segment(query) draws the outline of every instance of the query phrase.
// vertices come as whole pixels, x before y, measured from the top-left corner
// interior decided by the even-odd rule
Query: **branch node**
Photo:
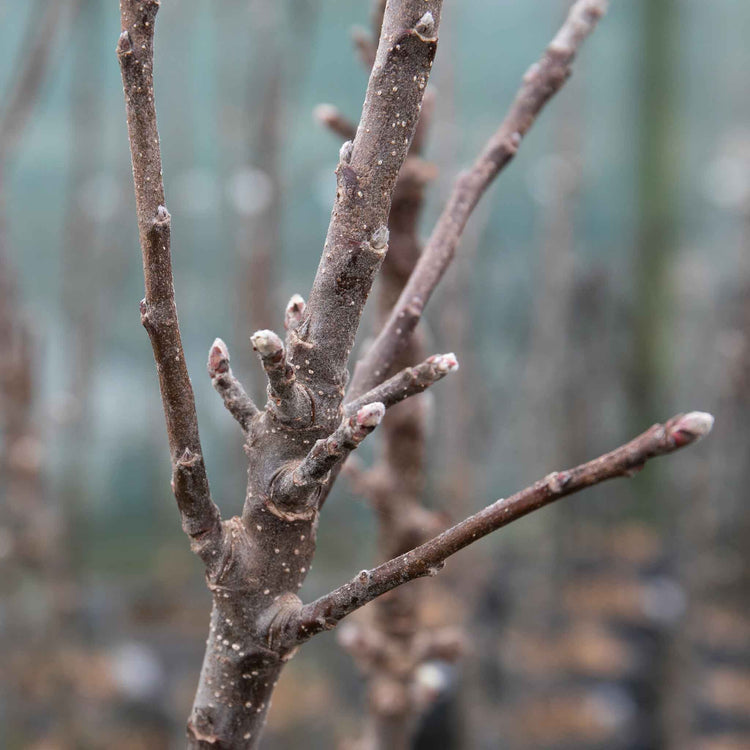
[[[154,220],[154,225],[160,227],[169,225],[171,221],[171,216],[167,209],[164,205],[159,205],[157,209],[156,216]]]
[[[427,11],[415,25],[414,30],[421,39],[426,42],[436,42],[435,31],[435,21],[431,12]]]
[[[139,303],[139,308],[142,326],[150,331],[153,327],[153,321],[151,315],[151,309],[145,297]]]
[[[186,447],[177,462],[180,467],[185,468],[189,468],[195,465],[198,460],[200,459],[200,455],[192,452],[189,447]]]
[[[389,231],[387,226],[382,225],[373,232],[370,241],[371,247],[376,251],[385,253],[386,252],[389,240]]]
[[[339,152],[339,158],[340,162],[346,164],[350,163],[353,151],[353,140],[347,140],[341,145]]]
[[[132,42],[128,30],[123,30],[119,37],[117,47],[117,52],[118,56],[122,56],[131,55],[133,51]]]
[[[297,327],[300,323],[305,310],[305,302],[302,296],[298,294],[294,294],[290,299],[285,310],[285,329],[290,330]]]
[[[358,583],[362,585],[366,585],[370,579],[370,570],[365,569],[360,571],[356,578]]]

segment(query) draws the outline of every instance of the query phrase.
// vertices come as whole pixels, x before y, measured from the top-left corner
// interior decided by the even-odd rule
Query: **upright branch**
[[[424,307],[454,256],[460,237],[473,210],[481,197],[498,174],[515,156],[523,138],[545,105],[563,85],[571,73],[572,62],[581,44],[593,30],[606,9],[606,0],[577,0],[566,20],[540,60],[529,68],[513,103],[501,126],[489,140],[471,168],[458,177],[445,207],[416,266],[380,334],[358,363],[350,389],[350,398],[356,397],[377,383],[420,320]]]
[[[383,376],[394,376],[346,406],[345,414],[353,414],[362,406],[376,400],[388,408],[400,404],[384,416],[377,463],[365,472],[349,470],[356,490],[366,496],[377,518],[378,559],[387,560],[426,540],[442,526],[437,515],[421,505],[426,481],[427,409],[424,399],[412,398],[459,366],[453,354],[434,356],[415,366],[424,356],[423,336],[416,331]],[[410,747],[420,712],[425,708],[415,688],[419,666],[426,657],[419,645],[436,634],[426,631],[421,620],[421,597],[411,590],[402,590],[380,600],[369,613],[368,624],[352,623],[338,640],[349,651],[366,677],[368,716],[362,732],[362,744],[371,749],[401,750]],[[431,118],[434,90],[427,86],[414,137],[395,184],[388,221],[389,249],[382,266],[377,292],[375,326],[379,330],[399,296],[421,252],[419,225],[426,184],[435,177],[436,168],[421,157]],[[358,32],[356,39],[364,63],[371,67],[375,58],[367,53],[380,36],[385,2],[377,0],[373,3],[372,33]],[[320,105],[314,115],[334,133],[345,138],[352,127],[344,115],[330,105]]]
[[[198,554],[208,563],[221,541],[221,521],[219,512],[211,499],[200,442],[193,392],[186,366],[175,305],[170,245],[170,215],[166,208],[153,88],[153,55],[154,21],[160,5],[159,0],[120,0],[122,30],[117,49],[123,81],[134,181],[137,216],[145,282],[145,298],[140,302],[141,320],[149,335],[157,367],[173,467],[173,485],[184,528]]]
[[[657,424],[628,443],[591,461],[570,469],[551,473],[541,480],[506,499],[499,500],[416,548],[369,571],[362,571],[351,581],[302,608],[297,616],[286,623],[285,636],[290,642],[302,643],[316,633],[335,627],[341,619],[390,590],[415,579],[436,574],[443,566],[447,558],[481,538],[536,510],[564,497],[613,478],[630,477],[641,470],[647,461],[655,457],[671,453],[705,437],[713,427],[713,416],[703,412],[692,412],[675,416],[663,424]]]
[[[347,378],[346,367],[362,311],[373,281],[387,250],[387,226],[393,187],[414,135],[424,92],[435,53],[442,1],[438,0],[393,0],[386,7],[382,34],[369,82],[360,122],[354,139],[342,146],[337,173],[338,188],[324,250],[301,325],[297,328],[292,348],[292,360],[309,359],[318,381],[327,384],[329,389],[342,389]]]
[[[213,386],[222,398],[226,408],[239,424],[244,432],[248,432],[251,419],[258,414],[258,410],[240,382],[234,375],[230,366],[230,357],[228,349],[223,340],[217,338],[210,349],[207,367]]]
[[[453,353],[438,355],[432,355],[419,365],[405,368],[393,376],[359,398],[349,402],[345,406],[345,413],[350,416],[367,403],[382,402],[386,409],[397,404],[414,395],[421,393],[429,387],[440,380],[448,374],[457,370],[459,366],[458,361]]]
[[[307,426],[312,422],[314,410],[311,396],[307,387],[298,382],[292,365],[288,362],[283,342],[273,331],[261,330],[253,334],[251,341],[260,358],[269,382],[268,389],[269,401],[277,419],[287,423]]]

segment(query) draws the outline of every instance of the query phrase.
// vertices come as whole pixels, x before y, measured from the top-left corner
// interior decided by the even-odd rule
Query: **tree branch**
[[[346,366],[361,315],[375,275],[386,254],[387,224],[393,187],[412,140],[437,43],[437,34],[442,0],[394,0],[387,5],[379,47],[369,82],[361,119],[353,142],[344,145],[337,171],[338,189],[324,250],[301,325],[297,328],[291,360],[310,359],[317,385],[341,389],[347,378]]]
[[[250,420],[258,413],[258,409],[241,384],[234,376],[230,366],[230,358],[227,346],[222,339],[216,338],[210,350],[207,367],[213,386],[222,398],[226,408],[240,425],[245,433],[249,430]]]
[[[593,30],[606,9],[606,0],[577,0],[566,20],[538,63],[531,66],[524,77],[522,85],[501,126],[489,140],[472,167],[458,177],[450,197],[408,282],[376,340],[357,364],[350,389],[350,397],[355,398],[375,385],[388,368],[420,320],[424,307],[454,256],[456,248],[470,215],[481,197],[498,174],[515,156],[523,137],[530,128],[545,105],[562,86],[571,73],[571,65],[581,44]]]
[[[280,338],[271,330],[259,330],[251,336],[253,347],[259,355],[269,381],[268,393],[271,407],[277,419],[289,424],[306,425],[311,422],[313,415],[312,401],[306,388],[298,382],[292,365],[288,362],[284,345]]]
[[[417,578],[434,575],[441,569],[446,559],[466,546],[516,520],[561,498],[613,478],[631,476],[640,470],[649,459],[670,453],[697,441],[709,433],[713,425],[713,416],[702,412],[692,412],[674,417],[664,424],[657,424],[628,443],[596,459],[571,469],[552,473],[538,482],[508,498],[499,500],[416,548],[368,571],[362,571],[351,581],[301,608],[298,614],[287,623],[283,636],[289,643],[302,643],[321,631],[333,628],[346,616],[394,588]]]
[[[357,399],[345,404],[345,414],[349,416],[355,414],[359,408],[369,403],[376,402],[382,402],[386,409],[412,396],[422,392],[448,374],[457,370],[460,365],[453,353],[439,355],[433,355],[419,365],[406,368]]]
[[[165,206],[162,168],[153,91],[153,39],[155,18],[160,5],[159,0],[120,0],[122,30],[117,48],[124,88],[140,241],[142,251],[146,295],[141,304],[141,320],[150,337],[156,363],[173,465],[173,485],[185,532],[191,537],[192,547],[208,564],[221,543],[222,533],[220,514],[211,497],[201,449],[193,392],[186,366],[175,305],[170,250],[170,216]]]

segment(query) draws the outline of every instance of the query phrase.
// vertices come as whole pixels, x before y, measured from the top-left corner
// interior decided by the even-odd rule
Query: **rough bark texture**
[[[647,458],[676,449],[708,430],[710,418],[693,414],[656,427],[629,445],[570,472],[557,473],[507,501],[501,501],[412,551],[420,536],[402,534],[402,509],[389,505],[388,523],[399,529],[397,549],[384,542],[383,552],[396,557],[310,605],[302,605],[297,595],[313,558],[320,505],[345,459],[376,426],[401,396],[415,394],[456,366],[449,355],[430,360],[380,386],[388,371],[376,368],[372,375],[373,393],[350,406],[344,405],[348,358],[372,282],[386,255],[393,190],[415,135],[425,89],[436,48],[441,6],[440,0],[391,0],[384,5],[382,31],[356,136],[342,147],[337,171],[338,187],[326,242],[307,305],[295,295],[286,311],[286,342],[269,330],[258,330],[251,338],[268,380],[268,404],[258,410],[230,370],[228,348],[218,339],[209,352],[208,373],[227,407],[243,429],[249,466],[246,497],[242,515],[223,522],[210,494],[202,453],[192,390],[183,353],[175,305],[170,252],[170,218],[165,201],[153,91],[153,37],[159,0],[120,0],[122,27],[118,50],[123,79],[146,291],[140,314],[150,338],[158,372],[172,461],[173,486],[184,529],[205,566],[213,603],[206,653],[187,732],[191,748],[257,748],[278,675],[299,645],[359,607],[407,581],[437,571],[447,556],[507,522],[571,492],[640,467]],[[563,81],[575,49],[601,13],[601,2],[581,0],[537,73],[531,74],[514,111],[519,119],[489,152],[489,172],[496,173],[510,144],[530,126],[538,109]],[[411,467],[422,460],[421,443],[411,431],[400,431],[386,444],[400,449],[387,459],[406,485]],[[384,601],[381,611],[386,628],[396,629],[398,609]],[[455,245],[460,228],[452,224],[445,242]],[[409,498],[417,496],[421,486],[408,489]],[[397,600],[411,607],[407,592]],[[447,230],[439,224],[434,237]],[[397,408],[408,413],[409,402]]]
[[[416,266],[380,334],[357,365],[350,391],[354,397],[373,386],[381,372],[386,371],[417,325],[427,302],[453,258],[462,233],[476,204],[499,173],[514,157],[524,137],[545,105],[564,84],[571,73],[571,66],[579,46],[593,30],[605,10],[605,2],[598,0],[582,0],[573,6],[567,19],[539,62],[531,66],[524,77],[523,84],[501,126],[489,140],[472,167],[458,177],[448,201]]]

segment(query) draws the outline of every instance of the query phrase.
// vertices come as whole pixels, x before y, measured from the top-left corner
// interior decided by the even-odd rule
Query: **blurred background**
[[[691,748],[733,750],[750,747],[750,512],[750,92],[748,88],[750,5],[742,0],[612,0],[609,13],[582,51],[571,80],[539,119],[513,162],[477,210],[427,321],[428,349],[456,352],[462,369],[432,390],[427,504],[454,520],[555,470],[595,457],[681,410],[709,410],[718,418],[711,439],[649,467],[634,479],[599,487],[525,519],[452,559],[426,595],[425,623],[463,627],[469,647],[461,661],[427,664],[419,677],[432,697],[415,748]],[[200,666],[210,605],[199,561],[189,553],[170,491],[168,454],[152,353],[137,312],[143,289],[121,84],[115,53],[120,17],[114,0],[0,0],[0,746],[7,748],[180,748]],[[312,120],[314,106],[330,101],[356,121],[368,77],[351,45],[351,26],[370,22],[370,0],[164,0],[156,28],[156,90],[180,318],[214,496],[226,517],[241,510],[245,481],[241,436],[204,375],[208,347],[217,335],[228,342],[237,372],[262,402],[262,384],[247,336],[259,327],[281,328],[287,298],[309,290],[330,215],[340,141]],[[570,3],[563,0],[467,0],[446,3],[433,79],[437,104],[425,157],[439,168],[428,194],[422,231],[427,235],[456,175],[498,126],[526,70],[553,36]],[[349,747],[365,712],[363,680],[349,657],[328,633],[306,646],[287,668],[276,691],[264,748]],[[316,564],[300,595],[311,600],[376,561],[373,514],[342,477],[322,516]]]

